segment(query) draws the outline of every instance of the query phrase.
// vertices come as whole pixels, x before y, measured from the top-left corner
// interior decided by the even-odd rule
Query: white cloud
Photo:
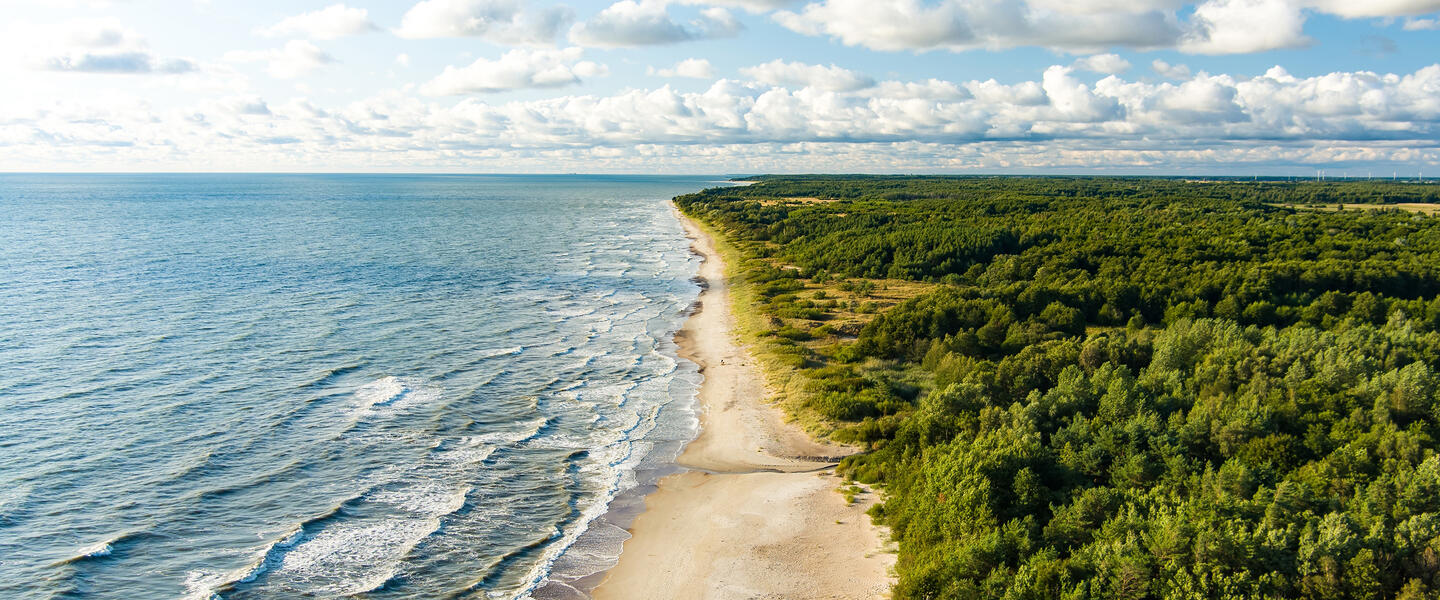
[[[1173,65],[1162,60],[1157,59],[1152,62],[1152,69],[1156,74],[1169,79],[1190,79],[1192,72],[1188,66],[1181,64]]]
[[[670,16],[666,0],[619,0],[587,21],[575,25],[570,32],[571,41],[585,46],[620,47],[667,44],[692,40],[731,37],[737,35],[744,27],[725,8],[715,7],[704,9],[700,17],[687,24],[676,23]]]
[[[806,5],[800,12],[781,11],[772,15],[776,22],[794,31],[808,35],[827,35],[849,45],[889,51],[910,50],[923,51],[941,49],[960,51],[978,48],[1004,48],[1033,45],[1066,50],[1091,52],[1114,46],[1145,48],[1164,47],[1174,43],[1180,32],[1171,14],[1151,9],[1141,2],[1137,11],[1055,10],[1048,4],[1037,9],[1024,2],[993,0],[944,0],[933,5],[916,0],[895,0],[891,2],[873,2],[869,0],[823,0]],[[1052,0],[1053,6],[1066,6]]]
[[[563,147],[574,145],[624,147],[637,144],[904,143],[979,144],[1003,141],[1047,142],[1068,140],[1074,147],[1174,149],[1178,139],[1191,149],[1205,139],[1224,147],[1228,141],[1275,140],[1355,146],[1430,140],[1440,132],[1440,64],[1405,76],[1357,72],[1298,79],[1278,68],[1254,78],[1202,75],[1177,83],[1154,84],[1109,77],[1090,85],[1076,78],[1069,67],[1051,66],[1039,79],[1012,84],[983,81],[882,82],[874,87],[848,92],[809,87],[796,90],[720,79],[704,92],[680,93],[666,86],[655,90],[630,90],[608,97],[574,96],[492,105],[467,99],[451,109],[429,108],[415,115],[417,131],[434,130],[430,137],[445,138],[450,124],[468,132],[465,143],[502,148],[517,144]],[[391,111],[382,111],[390,128],[405,121]],[[558,71],[552,82],[561,86],[576,79]]]
[[[861,73],[832,65],[826,66],[812,65],[796,62],[786,62],[778,59],[767,63],[740,69],[741,73],[759,82],[777,86],[810,87],[831,91],[853,91],[875,86],[875,80]]]
[[[257,96],[250,96],[248,97],[237,97],[224,100],[222,104],[236,115],[268,116],[273,114],[268,104],[261,98]]]
[[[144,37],[113,19],[81,19],[48,25],[38,25],[14,23],[0,34],[0,53],[15,61],[22,68],[45,71],[106,74],[175,74],[196,71],[200,66],[190,59],[158,56],[151,52]]]
[[[1234,80],[1226,77],[1202,76],[1181,83],[1177,86],[1168,84],[1152,87],[1133,85],[1115,81],[1106,86],[1101,86],[1102,92],[1117,98],[1126,109],[1132,122],[1147,127],[1169,126],[1176,127],[1198,127],[1237,123],[1245,119],[1244,109],[1237,103],[1238,93]]]
[[[1440,0],[1311,0],[1308,5],[1319,10],[1347,18],[1388,17],[1413,16],[1440,11]]]
[[[1115,120],[1121,117],[1123,113],[1116,98],[1098,93],[1088,85],[1072,76],[1072,71],[1069,67],[1051,66],[1043,73],[1041,86],[1049,100],[1048,110],[1034,113],[1044,120],[1071,123],[1075,122],[1092,123]]]
[[[941,101],[959,101],[969,99],[973,97],[969,90],[955,83],[932,78],[923,82],[884,81],[877,84],[874,87],[857,92],[875,98],[909,101],[916,100]]]
[[[1440,19],[1408,19],[1404,22],[1403,29],[1407,31],[1435,30],[1440,29]]]
[[[288,17],[271,26],[257,30],[262,35],[273,37],[304,37],[320,40],[331,40],[346,36],[364,33],[377,30],[376,25],[370,20],[366,9],[348,7],[343,4],[334,4],[322,9]]]
[[[1129,70],[1132,66],[1128,61],[1116,54],[1111,53],[1087,56],[1076,60],[1072,66],[1076,69],[1105,74],[1120,74]]]
[[[1276,49],[1298,47],[1310,43],[1303,31],[1305,18],[1299,6],[1288,0],[1208,0],[1195,8],[1191,30],[1178,46],[1182,51],[1199,54],[1227,54],[1250,53]]]
[[[394,58],[394,62],[399,66],[407,68],[411,66],[412,61],[410,56],[406,53],[400,53]]]
[[[695,58],[689,58],[676,63],[673,67],[661,68],[647,67],[647,74],[663,77],[679,77],[703,79],[709,79],[715,76],[714,70],[711,64],[707,59]]]
[[[826,35],[837,38],[847,45],[867,47],[878,50],[925,50],[944,47],[953,47],[974,43],[974,36],[957,7],[949,4],[929,9],[912,0],[889,3],[873,3],[862,0],[825,0],[807,5],[801,13],[783,11],[773,16],[776,22],[796,32],[811,36]]]
[[[805,0],[678,0],[678,4],[695,4],[724,7],[739,8],[752,13],[761,13],[784,8],[788,8],[803,3]]]
[[[556,7],[534,10],[515,0],[423,0],[408,10],[402,18],[401,26],[394,33],[400,37],[416,39],[455,37],[478,37],[497,43],[519,45],[552,45],[560,29],[573,18],[568,8]]]
[[[173,90],[235,68],[215,63],[190,76],[170,78],[77,77],[43,72],[23,72],[25,94],[0,95],[0,162],[8,169],[86,169],[515,170],[600,171],[645,168],[684,171],[865,171],[1132,169],[1156,172],[1256,170],[1310,163],[1391,161],[1416,165],[1440,160],[1440,65],[1398,74],[1362,70],[1305,76],[1276,67],[1262,73],[1213,74],[1160,60],[1129,75],[1084,76],[1082,68],[1117,72],[1119,62],[1100,56],[1058,58],[1052,66],[1004,79],[876,81],[842,67],[777,61],[746,69],[744,80],[721,79],[694,93],[665,86],[603,94],[563,90],[606,72],[580,49],[520,50],[450,68],[421,87],[426,94],[474,96],[430,99],[403,88],[328,104],[304,98],[264,97],[240,85],[146,98],[147,88]],[[137,34],[119,26],[44,32],[54,45],[33,56],[70,56],[69,52],[113,53],[144,47]],[[228,55],[228,59],[258,62],[281,76],[316,68],[333,59],[309,42],[297,41],[294,65],[286,66],[290,48]],[[715,77],[714,67],[697,57],[655,71]],[[552,88],[551,97],[515,99],[477,94],[520,88]],[[1072,10],[1098,10],[1108,5],[1098,1]]]
[[[387,93],[338,108],[318,108],[306,102],[266,103],[252,96],[184,111],[156,126],[141,126],[150,113],[116,109],[109,103],[53,111],[46,107],[10,112],[28,125],[0,125],[12,137],[29,135],[33,127],[81,146],[90,141],[171,147],[203,154],[218,149],[244,155],[247,144],[302,149],[317,156],[382,155],[403,150],[413,160],[461,154],[504,158],[519,148],[627,156],[642,144],[659,153],[778,158],[799,145],[836,151],[865,163],[906,153],[898,148],[934,147],[937,156],[991,154],[997,159],[1038,166],[1096,161],[1111,166],[1180,159],[1218,165],[1222,160],[1322,160],[1342,152],[1380,157],[1432,146],[1440,130],[1440,64],[1405,75],[1346,71],[1302,79],[1276,67],[1257,77],[1201,74],[1180,82],[1150,83],[1111,77],[1086,85],[1066,66],[1051,66],[1037,79],[1011,84],[983,81],[884,82],[851,93],[811,87],[794,90],[722,79],[701,92],[683,93],[669,88],[629,90],[610,96],[570,96],[493,104],[469,98],[449,106]],[[521,67],[508,71],[492,61],[455,82],[467,91],[570,84],[583,77],[579,50],[514,51]],[[198,113],[210,128],[198,133],[190,124]],[[115,127],[89,128],[87,118]]]
[[[1010,85],[998,83],[994,78],[984,81],[969,81],[965,86],[967,90],[980,106],[1038,106],[1043,105],[1048,101],[1043,89],[1038,82],[1026,81]]]
[[[894,0],[883,2],[868,0],[815,0],[797,11],[782,10],[771,14],[776,23],[804,35],[831,37],[845,44],[886,51],[910,51],[992,49],[1033,46],[1078,53],[1094,53],[1117,47],[1148,49],[1170,48],[1197,54],[1251,53],[1306,45],[1311,40],[1303,33],[1307,13],[1313,11],[1348,18],[1413,16],[1440,10],[1440,0],[1115,0]]]
[[[581,83],[583,78],[606,75],[609,71],[604,66],[591,61],[582,60],[583,50],[576,47],[559,50],[511,50],[495,60],[479,59],[465,67],[448,67],[438,76],[420,87],[421,93],[433,96],[448,96],[496,92],[529,88],[552,88]]]
[[[150,73],[173,74],[190,72],[197,68],[195,63],[182,59],[159,59],[145,52],[139,51],[129,52],[105,52],[101,53],[83,52],[48,57],[35,64],[42,70],[69,72],[127,74],[145,74]]]
[[[288,42],[281,48],[257,51],[231,51],[224,56],[227,61],[238,63],[262,62],[266,64],[267,73],[273,77],[281,79],[293,79],[305,76],[326,65],[338,62],[334,58],[310,42],[302,40],[293,40]]]
[[[1143,12],[1176,10],[1187,4],[1190,0],[1031,0],[1027,3],[1033,8],[1068,14],[1099,14],[1119,12]]]

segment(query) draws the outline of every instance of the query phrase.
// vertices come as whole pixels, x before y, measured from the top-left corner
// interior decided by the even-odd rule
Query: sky
[[[0,171],[594,173],[730,174],[803,172],[1151,174],[1393,176],[1440,175],[1440,0],[621,0],[549,2],[498,0],[246,0],[0,0]]]

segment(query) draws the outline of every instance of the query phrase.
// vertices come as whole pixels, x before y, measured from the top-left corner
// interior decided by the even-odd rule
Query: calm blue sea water
[[[0,175],[0,598],[336,597],[362,593],[375,598],[523,598],[548,578],[565,581],[607,567],[624,532],[597,518],[615,493],[635,485],[634,471],[667,461],[694,430],[695,368],[675,358],[670,338],[696,296],[695,260],[667,202],[671,196],[717,184],[712,178],[536,176]]]

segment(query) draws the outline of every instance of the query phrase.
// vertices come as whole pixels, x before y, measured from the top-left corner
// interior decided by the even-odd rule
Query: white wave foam
[[[462,509],[470,488],[439,481],[424,480],[397,488],[373,490],[362,497],[364,501],[388,509],[380,512],[389,516],[354,520],[329,520],[339,509],[308,521],[261,549],[246,566],[226,573],[197,571],[186,574],[187,599],[218,598],[220,592],[228,588],[251,583],[268,574],[267,586],[323,597],[359,594],[379,588],[399,573],[404,557],[424,539],[439,530],[443,517]]]
[[[244,566],[227,572],[214,572],[203,570],[187,572],[185,583],[186,591],[185,600],[219,600],[220,596],[219,591],[236,585],[252,583],[267,571],[277,556],[299,543],[305,532],[303,525],[298,524],[285,531],[286,533],[260,548]],[[334,514],[338,507],[332,510],[327,514]]]
[[[378,589],[399,573],[406,555],[423,540],[440,529],[443,517],[462,509],[469,487],[456,488],[443,482],[426,481],[396,489],[380,490],[366,496],[367,501],[389,506],[397,514],[388,518],[334,522],[285,551],[272,576],[276,580],[301,584],[308,593],[319,595],[353,595]]]
[[[546,549],[541,558],[527,573],[524,580],[529,583],[513,598],[527,598],[549,580],[558,560],[569,552],[578,540],[587,533],[608,510],[610,502],[629,485],[634,485],[633,478],[624,477],[625,471],[633,471],[635,465],[643,456],[635,451],[634,443],[622,442],[595,448],[590,452],[587,464],[581,465],[580,470],[594,480],[611,481],[609,488],[599,495],[594,501],[583,507],[574,527],[570,531],[561,533],[560,540]]]
[[[564,331],[578,339],[564,346],[526,343],[539,362],[577,362],[570,370],[562,366],[548,382],[537,377],[507,376],[502,383],[527,387],[517,394],[495,387],[511,397],[545,395],[547,407],[534,413],[547,415],[505,425],[506,430],[444,438],[426,437],[420,448],[431,449],[424,460],[387,470],[360,499],[348,505],[341,518],[326,520],[283,538],[251,572],[264,575],[261,591],[298,591],[317,596],[348,595],[372,591],[426,563],[406,564],[421,544],[447,548],[445,538],[464,535],[466,521],[508,518],[508,510],[482,518],[483,507],[466,507],[467,483],[475,483],[476,467],[504,447],[587,449],[576,474],[588,490],[579,504],[580,516],[547,542],[541,554],[516,565],[524,589],[493,590],[507,597],[526,598],[556,570],[593,573],[609,566],[625,533],[598,520],[616,494],[637,485],[634,469],[655,447],[644,439],[656,428],[657,407],[670,404],[670,380],[687,373],[662,341],[676,319],[654,324],[656,302],[672,305],[679,316],[681,299],[608,291],[589,302],[610,304],[612,308],[577,310],[582,303],[553,303],[547,314],[567,321]],[[440,398],[440,391],[420,380],[386,376],[356,390],[354,400],[358,415],[396,413]],[[523,353],[523,346],[476,351],[470,369],[481,361]],[[469,396],[469,390],[454,388],[444,394],[459,401]],[[681,413],[678,427],[693,426],[696,415]],[[592,528],[597,529],[578,548],[571,547]],[[379,435],[379,428],[365,428],[360,435]],[[590,427],[575,427],[575,423],[597,423]],[[464,509],[463,518],[450,517]]]
[[[183,584],[186,591],[182,599],[187,600],[218,600],[220,597],[216,590],[230,580],[225,574],[204,570],[187,571]]]
[[[252,582],[264,572],[267,566],[267,557],[272,544],[264,548],[242,567],[227,572],[218,572],[201,569],[187,572],[184,584],[186,591],[183,600],[221,600],[220,591],[234,585]]]
[[[109,541],[94,544],[80,549],[77,553],[77,558],[95,558],[108,556],[113,553],[113,547]]]
[[[438,517],[458,511],[463,507],[470,488],[457,486],[437,481],[422,481],[402,488],[376,491],[366,497],[369,500],[390,505],[409,513],[423,517]]]
[[[353,395],[358,412],[356,416],[364,416],[384,407],[398,410],[412,406],[427,404],[432,402],[440,397],[440,391],[415,379],[386,376],[358,388]]]
[[[505,348],[485,350],[481,350],[477,352],[477,357],[483,359],[494,358],[509,355],[520,355],[524,350],[524,346],[514,346]]]
[[[520,443],[531,439],[538,435],[539,431],[550,421],[548,417],[539,417],[534,419],[519,423],[520,428],[516,430],[487,433],[465,438],[472,443],[479,443],[501,445],[511,445]]]
[[[405,395],[408,390],[398,377],[387,376],[360,387],[354,393],[355,400],[365,409],[391,404]]]
[[[496,449],[495,447],[473,439],[467,438],[455,444],[447,445],[442,442],[437,448],[441,448],[435,454],[436,459],[443,462],[470,466],[480,464],[491,456]]]
[[[395,575],[398,565],[397,554],[408,550],[439,527],[439,519],[417,519],[413,520],[393,520],[326,530],[284,555],[274,576],[305,582],[305,590],[312,595],[352,595],[376,589]]]
[[[127,532],[118,534],[104,540],[76,549],[69,557],[56,562],[53,566],[79,563],[85,561],[107,557],[112,555],[116,546],[124,542],[133,540],[140,534],[136,532]]]
[[[287,549],[292,547],[299,542],[303,535],[304,531],[303,527],[296,527],[290,531],[287,535],[282,537],[274,543],[274,547],[283,549]]]
[[[570,591],[576,591],[569,584],[578,579],[609,568],[619,553],[619,545],[628,534],[606,522],[597,520],[617,495],[638,485],[635,469],[657,448],[648,438],[654,434],[661,434],[663,440],[690,440],[698,430],[697,392],[700,378],[674,356],[674,345],[662,343],[657,347],[651,339],[636,342],[651,342],[651,359],[657,350],[662,360],[647,363],[661,368],[642,388],[598,386],[600,390],[584,389],[583,393],[591,399],[604,401],[618,395],[621,401],[619,414],[607,413],[606,417],[623,425],[622,441],[613,445],[593,446],[581,471],[585,477],[612,482],[612,486],[600,501],[585,509],[577,527],[562,540],[552,546],[530,572],[530,585],[514,598],[527,597],[552,581]],[[565,435],[548,436],[543,442],[563,445],[595,443],[601,440],[566,439]],[[672,332],[683,319],[673,319],[662,328]],[[662,425],[659,418],[662,410],[670,411],[665,421],[673,421]],[[634,381],[635,372],[627,369],[623,379]],[[683,298],[671,298],[679,306],[684,306]],[[658,338],[665,341],[670,336],[666,333]],[[692,274],[695,265],[686,263]],[[544,589],[549,598],[553,590]],[[672,451],[677,455],[682,444]],[[633,311],[618,320],[626,320]],[[627,401],[631,395],[638,401]]]
[[[632,537],[628,531],[611,523],[602,521],[589,528],[585,536],[586,546],[573,548],[558,557],[554,564],[555,570],[570,573],[592,574],[610,569],[616,564],[624,542]]]

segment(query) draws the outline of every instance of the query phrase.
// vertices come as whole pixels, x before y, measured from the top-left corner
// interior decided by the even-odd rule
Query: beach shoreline
[[[888,596],[894,555],[886,550],[888,535],[864,512],[877,501],[873,492],[860,493],[851,504],[837,490],[843,482],[834,472],[834,463],[854,449],[820,442],[785,420],[779,410],[765,401],[768,395],[763,372],[734,335],[735,325],[723,259],[703,227],[677,212],[696,253],[703,258],[698,275],[703,288],[694,311],[675,337],[681,357],[694,362],[705,376],[698,395],[702,428],[676,461],[684,471],[662,478],[631,525],[618,562],[591,593],[595,599],[711,598],[878,598]]]

